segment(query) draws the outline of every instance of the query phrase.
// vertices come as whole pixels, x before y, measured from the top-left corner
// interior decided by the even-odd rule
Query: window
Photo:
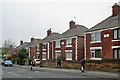
[[[72,44],[72,39],[67,39],[66,42],[66,46],[71,46]]]
[[[42,57],[43,60],[46,60],[46,54],[43,54]]]
[[[47,46],[43,45],[43,49],[46,49],[46,47]]]
[[[70,52],[66,52],[66,60],[72,60],[72,53]]]
[[[113,58],[116,59],[120,59],[120,48],[115,48],[117,49],[113,49]]]
[[[113,32],[113,39],[120,39],[120,28],[116,29],[114,29]]]
[[[56,42],[56,48],[60,48],[60,41],[56,41],[55,44]]]
[[[61,52],[55,52],[55,57],[57,60],[58,56],[60,56]]]
[[[91,58],[101,58],[101,49],[94,49],[92,50],[91,51]]]
[[[95,33],[91,33],[91,42],[94,42],[101,41],[101,37],[100,32],[93,32]]]

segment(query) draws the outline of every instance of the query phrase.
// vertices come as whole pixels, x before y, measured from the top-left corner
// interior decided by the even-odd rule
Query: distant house
[[[51,59],[53,59],[53,53],[52,55],[53,51],[53,45],[52,40],[56,39],[61,35],[58,33],[52,32],[50,28],[47,32],[47,36],[44,38],[43,38],[41,43],[40,44],[40,52],[42,60]]]
[[[14,53],[15,55],[20,49],[24,49],[28,50],[29,48],[29,42],[23,42],[21,39],[20,44],[20,45],[15,48]]]
[[[89,29],[82,25],[76,25],[74,21],[72,21],[74,20],[70,21],[69,26],[70,28],[59,36],[58,38],[53,40],[53,59],[57,59],[58,56],[62,56],[67,60],[79,60],[84,57],[83,53],[84,55],[84,32],[88,30]]]
[[[116,59],[120,58],[120,4],[119,6],[116,2],[112,7],[112,15],[106,19],[96,25],[89,30],[85,33],[85,41],[84,39],[85,47],[85,58],[88,60],[95,60],[110,59]]]

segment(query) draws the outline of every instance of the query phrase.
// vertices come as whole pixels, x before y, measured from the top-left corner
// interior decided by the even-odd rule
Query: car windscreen
[[[12,64],[12,62],[10,61],[5,61],[5,64]]]

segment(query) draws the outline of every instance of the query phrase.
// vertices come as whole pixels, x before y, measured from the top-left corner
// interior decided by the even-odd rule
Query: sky
[[[76,24],[87,26],[85,27],[90,28],[97,24],[108,17],[112,15],[112,7],[114,4],[119,2],[119,0],[1,0],[0,3],[0,39],[0,48],[5,40],[10,40],[16,44],[18,46],[20,42],[20,40],[23,40],[25,42],[30,42],[30,38],[34,37],[35,38],[39,38],[43,39],[47,34],[47,30],[51,28],[53,33],[54,32],[62,33],[69,29],[69,23],[72,19],[73,20],[77,23]]]

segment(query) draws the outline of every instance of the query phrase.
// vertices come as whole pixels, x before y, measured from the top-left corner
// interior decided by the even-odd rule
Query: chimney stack
[[[119,12],[120,14],[120,4],[119,6],[116,2],[112,7],[112,16],[117,16],[118,14]]]
[[[47,34],[48,37],[52,32],[51,29],[52,28],[48,29]]]
[[[35,38],[31,38],[31,43],[34,39]]]
[[[24,44],[23,43],[22,39],[20,42],[20,45]]]
[[[76,27],[75,24],[75,22],[73,20],[69,22],[70,29],[72,29]]]

